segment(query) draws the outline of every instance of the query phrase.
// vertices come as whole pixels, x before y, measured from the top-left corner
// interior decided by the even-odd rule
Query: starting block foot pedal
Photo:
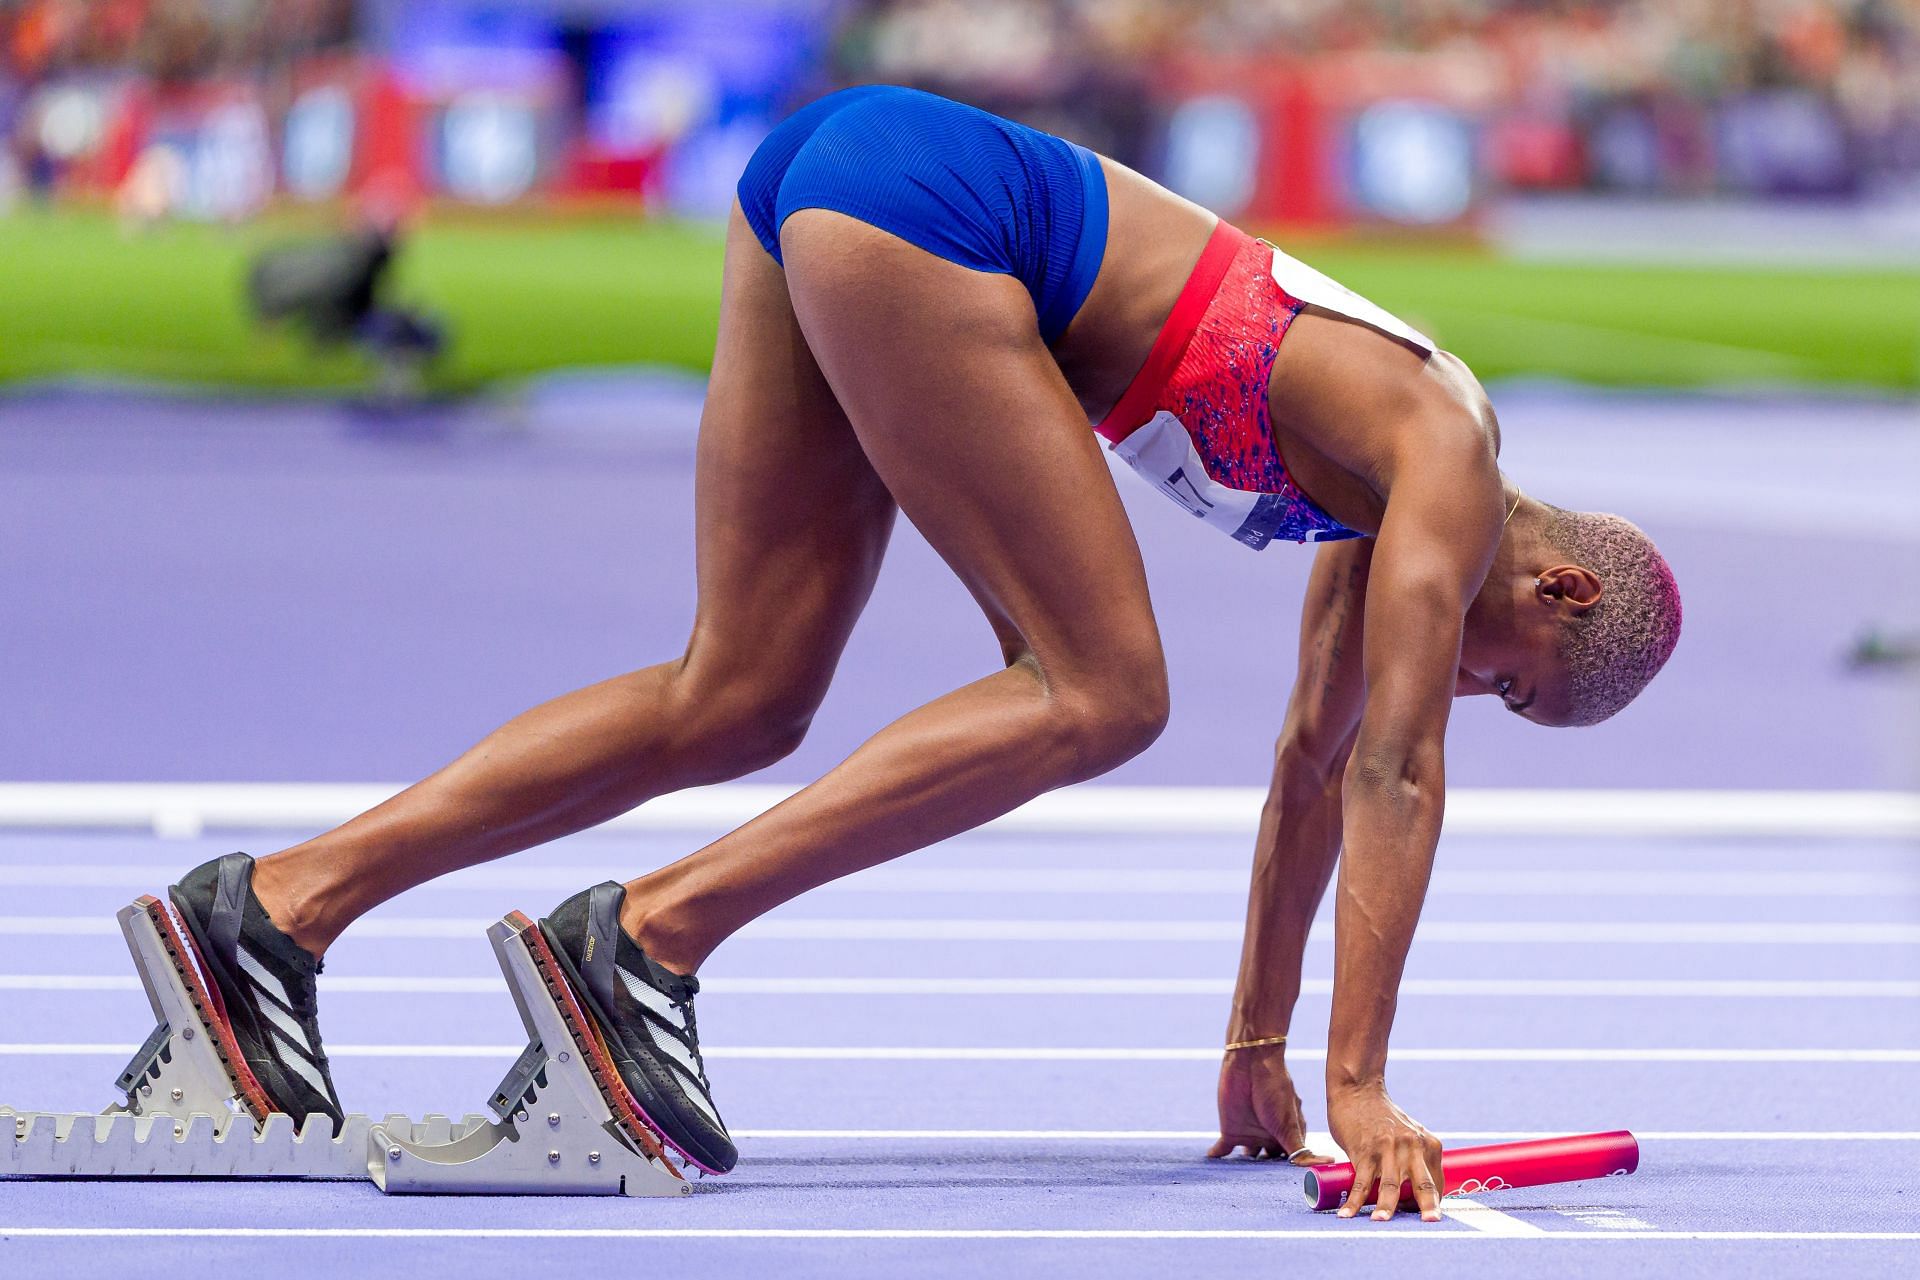
[[[527,918],[514,912],[487,932],[530,1040],[490,1102],[494,1118],[473,1114],[462,1119],[349,1116],[336,1133],[322,1115],[296,1130],[292,1117],[275,1112],[258,1121],[240,1097],[218,1051],[218,1042],[169,955],[165,907],[144,897],[117,914],[158,1024],[116,1083],[126,1099],[100,1114],[23,1112],[0,1106],[0,1178],[193,1178],[370,1180],[387,1193],[675,1196],[690,1194],[693,1187],[654,1142],[631,1139],[607,1104],[529,952]]]

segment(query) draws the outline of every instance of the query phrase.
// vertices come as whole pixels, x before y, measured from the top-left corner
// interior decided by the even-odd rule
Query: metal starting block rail
[[[273,1113],[259,1123],[247,1109],[216,1051],[214,1037],[175,970],[156,918],[166,907],[145,897],[117,914],[158,1024],[116,1083],[127,1100],[99,1114],[26,1112],[0,1106],[0,1178],[120,1179],[133,1178],[369,1180],[386,1193],[674,1196],[691,1194],[692,1185],[653,1142],[637,1143],[619,1126],[532,959],[525,935],[533,926],[517,912],[491,926],[487,932],[530,1041],[488,1104],[494,1116],[428,1116],[416,1123],[403,1116],[349,1115],[336,1133],[325,1116],[313,1116],[297,1131],[291,1116]]]

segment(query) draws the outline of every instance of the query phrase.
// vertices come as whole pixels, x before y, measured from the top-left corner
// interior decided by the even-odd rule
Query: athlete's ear
[[[1563,604],[1569,607],[1575,616],[1583,614],[1599,600],[1604,592],[1604,585],[1596,574],[1583,566],[1564,564],[1545,569],[1535,579],[1535,596],[1551,606]]]

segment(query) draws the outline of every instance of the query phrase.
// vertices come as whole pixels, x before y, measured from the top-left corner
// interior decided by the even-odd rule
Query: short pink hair
[[[1570,673],[1570,725],[1592,725],[1608,719],[1631,702],[1666,664],[1678,641],[1682,622],[1681,596],[1670,566],[1644,531],[1626,519],[1608,513],[1572,512],[1550,507],[1545,536],[1559,554],[1597,574],[1604,588],[1600,600],[1571,624],[1562,651]]]

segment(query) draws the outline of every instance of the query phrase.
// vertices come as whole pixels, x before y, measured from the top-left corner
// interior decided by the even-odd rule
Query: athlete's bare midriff
[[[1065,377],[1092,423],[1104,417],[1142,366],[1218,220],[1212,213],[1170,192],[1112,160],[1101,157],[1109,198],[1108,240],[1099,274],[1081,309],[1051,350]]]

